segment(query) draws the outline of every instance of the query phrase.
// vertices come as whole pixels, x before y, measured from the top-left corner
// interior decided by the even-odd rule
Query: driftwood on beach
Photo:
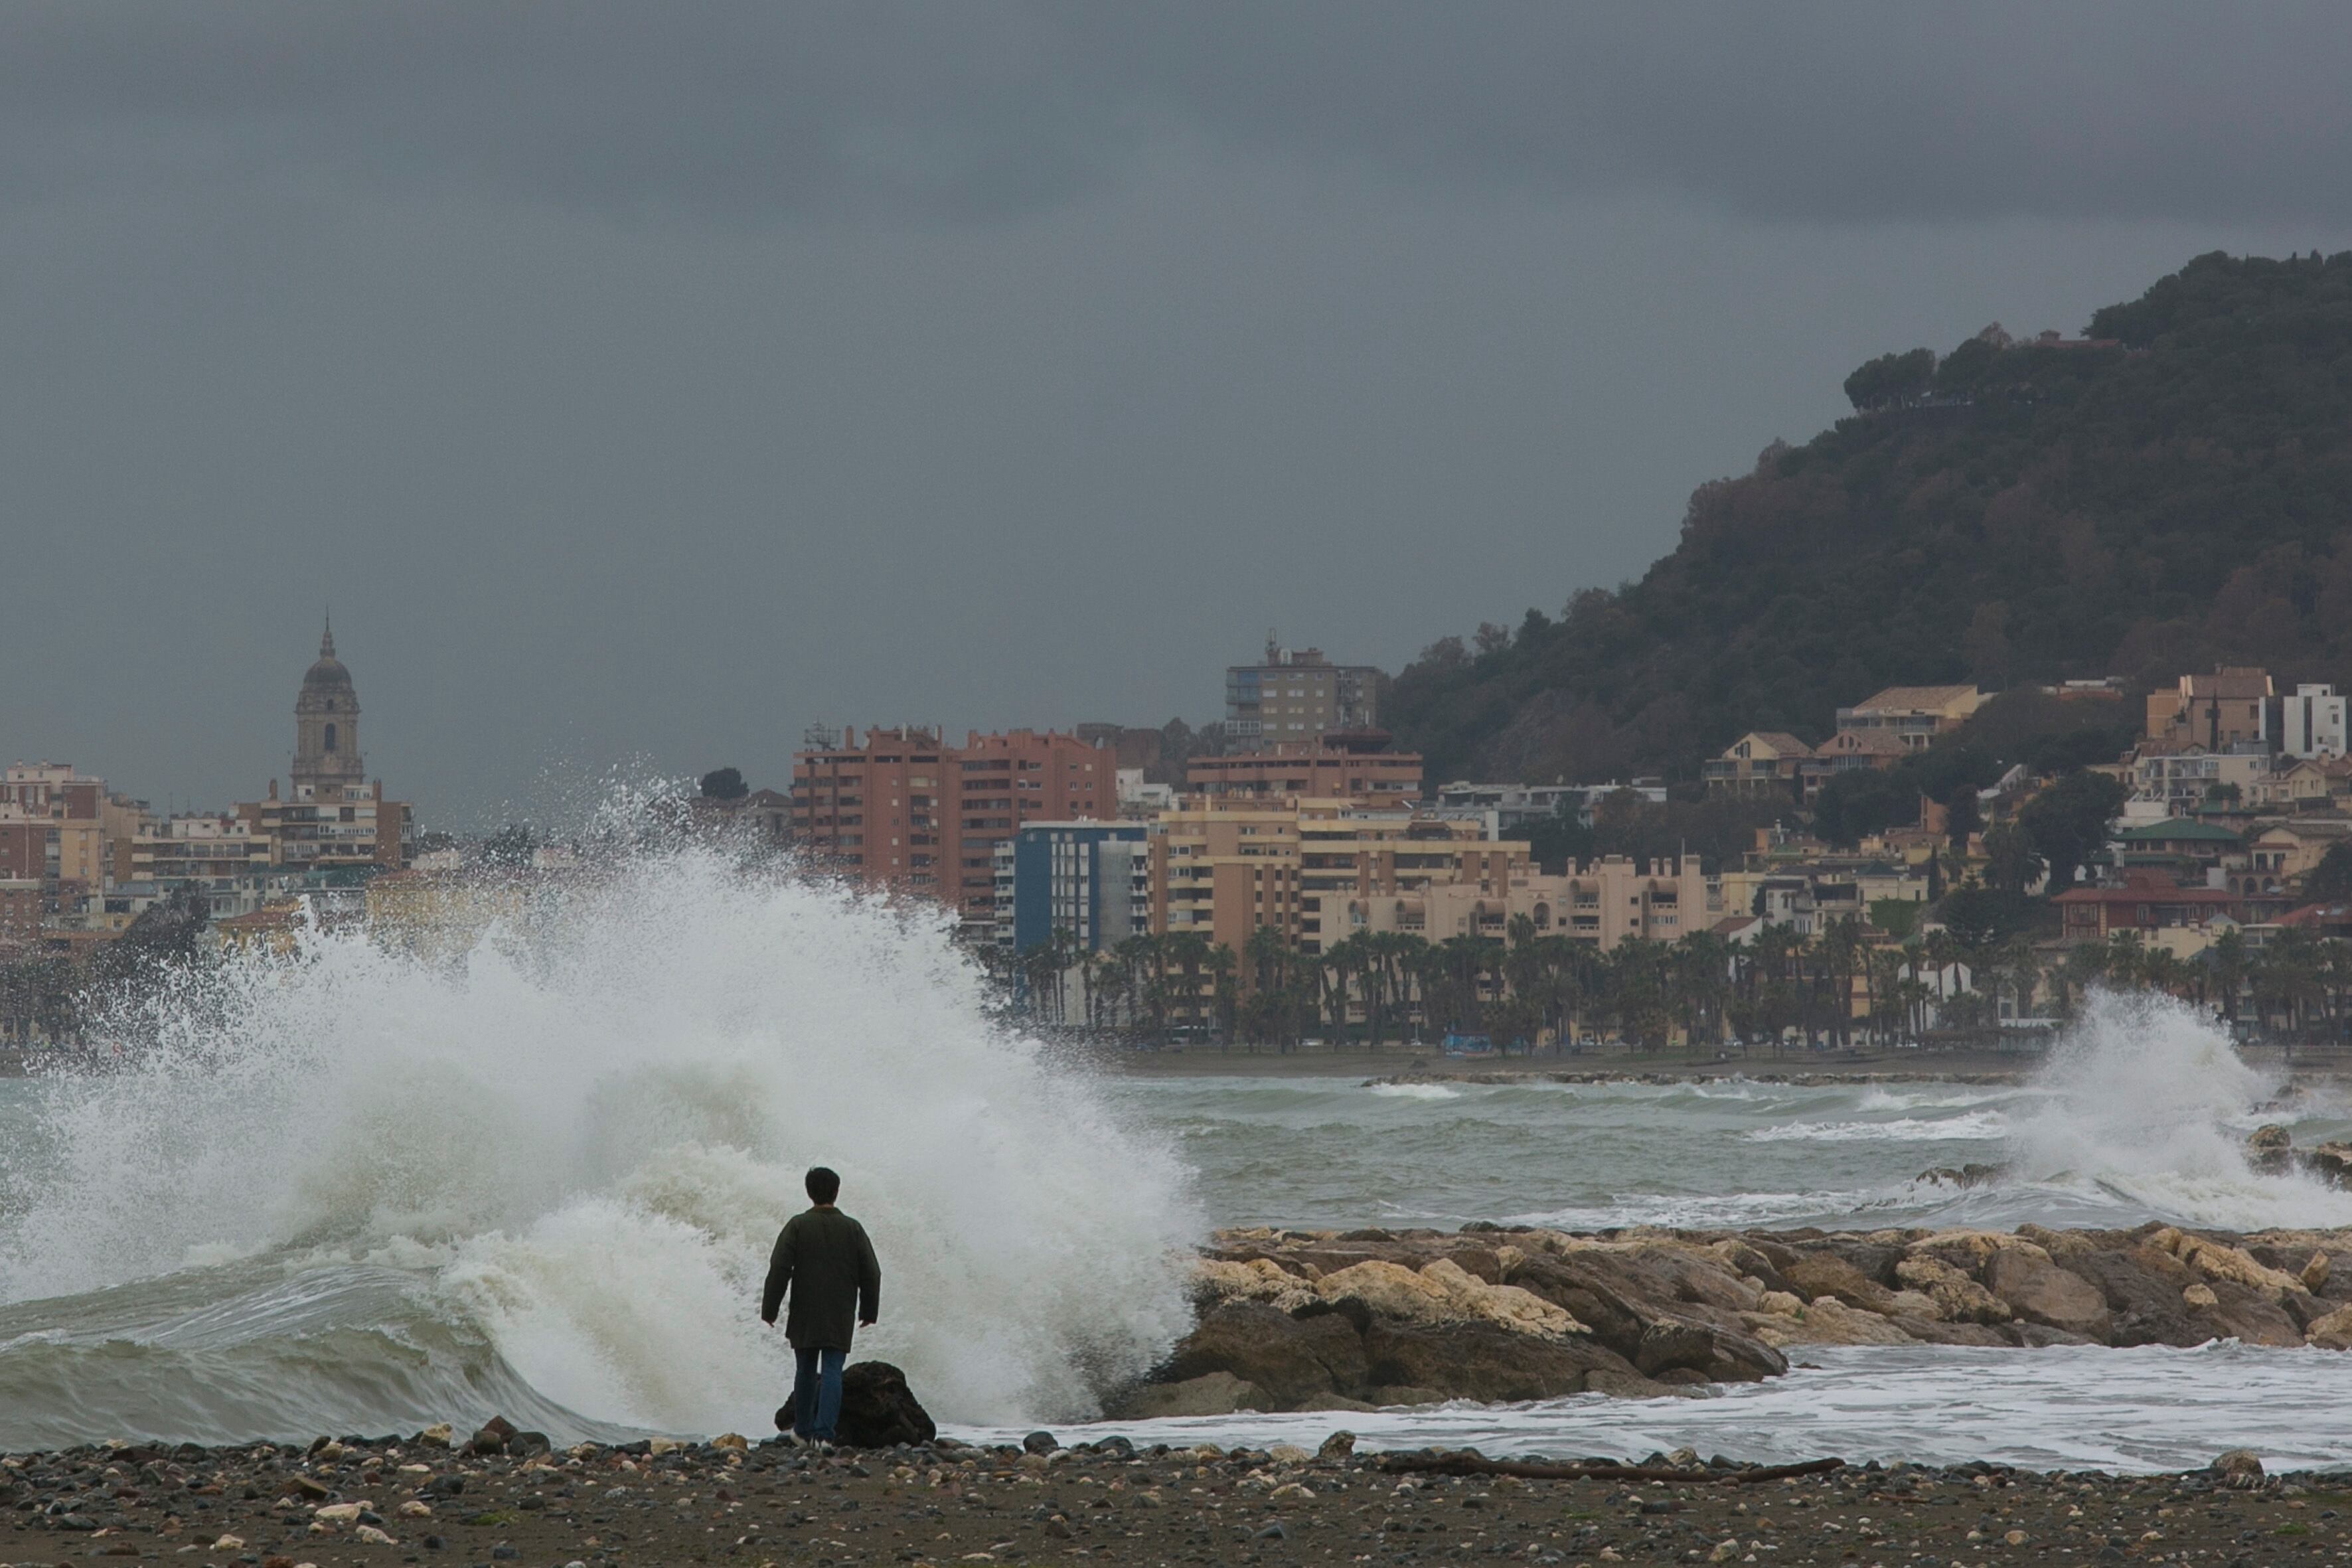
[[[1197,1324],[1149,1381],[1116,1397],[1111,1413],[1128,1416],[1222,1415],[1238,1411],[1357,1410],[1449,1400],[1516,1401],[1589,1392],[1644,1397],[1778,1375],[1804,1346],[1922,1343],[1950,1346],[2192,1345],[2230,1338],[2252,1345],[2352,1349],[2352,1231],[2271,1231],[2244,1235],[2152,1224],[2127,1230],[1696,1231],[1642,1228],[1590,1235],[1476,1224],[1459,1232],[1236,1230],[1218,1234],[1195,1267]]]

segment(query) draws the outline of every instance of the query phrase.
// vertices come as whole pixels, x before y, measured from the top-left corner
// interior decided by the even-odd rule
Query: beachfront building
[[[1152,899],[1148,828],[1139,821],[1076,821],[1027,823],[992,850],[995,871],[994,942],[1002,950],[1020,954],[1048,943],[1057,931],[1066,933],[1080,952],[1101,952],[1150,930]]]
[[[1581,784],[1479,784],[1461,780],[1439,786],[1435,793],[1438,815],[1485,821],[1489,837],[1506,835],[1570,814],[1584,826],[1591,826],[1599,803],[1622,792],[1651,805],[1664,805],[1668,793],[1663,779],[1639,777],[1630,782]]]
[[[967,936],[992,937],[996,924],[995,850],[1030,822],[1114,819],[1118,815],[1114,756],[1066,733],[1024,730],[995,733],[969,732],[962,745],[947,745],[937,729],[906,727],[812,731],[793,757],[791,817],[792,842],[814,863],[866,885],[928,897],[957,910]]]

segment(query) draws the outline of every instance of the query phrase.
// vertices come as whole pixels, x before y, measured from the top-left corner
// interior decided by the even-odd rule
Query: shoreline
[[[1355,1079],[1359,1081],[1580,1082],[1770,1081],[1822,1083],[1923,1080],[2000,1082],[2022,1080],[2042,1067],[2043,1053],[1906,1051],[1685,1056],[1681,1053],[1624,1053],[1454,1058],[1433,1047],[1314,1047],[1287,1051],[1207,1047],[1162,1048],[1075,1044],[1062,1047],[1073,1058],[1116,1076],[1145,1079],[1235,1078]]]
[[[945,1563],[1087,1559],[1155,1564],[1478,1554],[1587,1568],[1625,1561],[2013,1561],[2032,1557],[2252,1560],[2245,1542],[2316,1552],[2343,1539],[2352,1473],[2333,1469],[2268,1475],[2251,1451],[2225,1453],[2206,1468],[2149,1474],[2032,1470],[1992,1464],[1856,1466],[1831,1455],[1797,1467],[1743,1466],[1683,1450],[1620,1461],[1488,1462],[1471,1450],[1355,1453],[1352,1436],[1337,1429],[1315,1449],[1139,1447],[1119,1436],[1069,1449],[1041,1431],[1017,1447],[953,1442],[821,1455],[771,1439],[578,1447],[517,1458],[411,1436],[215,1448],[129,1444],[12,1455],[0,1461],[0,1501],[12,1523],[0,1536],[0,1568],[88,1556],[279,1568],[441,1561],[670,1564],[721,1561]]]

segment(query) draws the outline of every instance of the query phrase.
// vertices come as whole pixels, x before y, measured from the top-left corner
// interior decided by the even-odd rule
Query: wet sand
[[[819,1457],[782,1446],[581,1448],[517,1461],[388,1440],[341,1449],[89,1449],[10,1457],[0,1469],[0,1567],[116,1557],[262,1568],[390,1563],[796,1564],[1098,1562],[1162,1564],[1421,1561],[1473,1556],[1561,1564],[1688,1562],[1822,1564],[2315,1561],[2341,1552],[2352,1503],[2352,1474],[2042,1475],[1990,1466],[1861,1468],[1743,1484],[1737,1467],[1706,1468],[1695,1454],[1649,1458],[1676,1477],[1549,1479],[1399,1472],[1412,1457],[1198,1450],[1027,1452],[948,1445]]]

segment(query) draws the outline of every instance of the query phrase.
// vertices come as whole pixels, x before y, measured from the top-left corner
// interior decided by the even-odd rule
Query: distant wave
[[[1969,1141],[1996,1141],[2007,1136],[2009,1120],[1998,1111],[1980,1111],[1946,1119],[1905,1118],[1885,1121],[1788,1122],[1754,1130],[1744,1135],[1748,1141],[1760,1142],[1847,1142]]]

